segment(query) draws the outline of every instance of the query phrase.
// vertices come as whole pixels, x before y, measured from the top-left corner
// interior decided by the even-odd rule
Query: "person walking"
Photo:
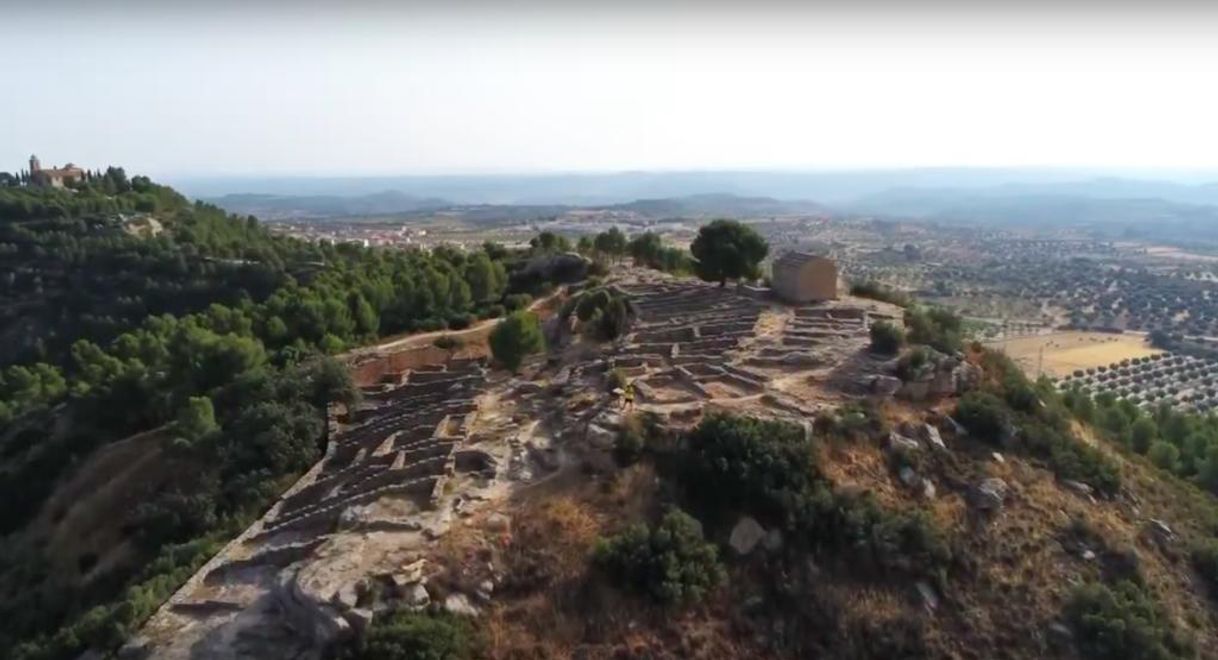
[[[635,392],[635,388],[632,381],[625,386],[623,397],[623,410],[632,410],[634,406]]]

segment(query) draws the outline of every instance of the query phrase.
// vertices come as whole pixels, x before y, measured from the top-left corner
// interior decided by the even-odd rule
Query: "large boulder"
[[[921,449],[921,445],[914,439],[900,434],[895,431],[889,433],[886,446],[890,450],[896,450],[917,451]]]
[[[736,553],[742,556],[747,555],[766,537],[766,531],[753,517],[743,516],[732,529],[729,540],[729,544]]]
[[[974,506],[983,511],[996,511],[1001,509],[1005,502],[1009,489],[1005,481],[999,478],[989,478],[982,481],[972,492],[972,498]]]
[[[979,366],[966,362],[962,362],[954,371],[957,393],[960,394],[973,390],[979,387],[984,376],[983,370]]]

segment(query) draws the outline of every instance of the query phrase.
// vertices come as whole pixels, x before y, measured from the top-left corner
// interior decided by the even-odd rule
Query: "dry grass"
[[[1051,376],[1064,377],[1076,370],[1104,366],[1129,358],[1144,357],[1162,352],[1148,345],[1143,335],[1067,331],[1057,333],[997,341],[987,345],[1005,353],[1031,377],[1037,377],[1042,366],[1041,354],[1043,349],[1043,372]]]

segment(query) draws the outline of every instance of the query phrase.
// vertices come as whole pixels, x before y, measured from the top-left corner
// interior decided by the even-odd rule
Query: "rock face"
[[[743,516],[733,528],[729,540],[729,544],[738,555],[747,555],[766,537],[766,531],[753,517]]]
[[[902,388],[902,381],[897,377],[880,375],[873,378],[870,385],[871,392],[882,397],[892,397]]]
[[[351,634],[351,625],[335,606],[323,601],[311,590],[307,588],[300,582],[298,573],[293,572],[283,577],[274,592],[273,597],[283,613],[289,626],[300,636],[306,639],[316,648],[326,648]]]
[[[984,374],[981,367],[967,362],[964,362],[957,367],[955,374],[957,386],[957,393],[961,394],[976,389],[980,384]]]
[[[589,444],[596,449],[608,450],[614,447],[618,434],[610,430],[597,424],[593,423],[588,425],[586,438]]]
[[[1005,502],[1009,489],[1004,480],[997,478],[989,478],[982,481],[972,492],[972,499],[975,507],[984,511],[995,511],[1000,510]]]

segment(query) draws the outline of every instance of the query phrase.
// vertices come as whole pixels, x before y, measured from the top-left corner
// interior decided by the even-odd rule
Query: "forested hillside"
[[[316,460],[323,439],[325,403],[358,396],[345,370],[325,356],[391,332],[461,326],[527,303],[529,290],[509,291],[510,273],[526,257],[492,245],[474,253],[370,250],[348,245],[315,245],[271,235],[252,218],[230,216],[215,207],[190,202],[170,189],[113,168],[70,190],[17,187],[0,188],[0,257],[4,262],[0,363],[0,535],[0,657],[72,658],[86,648],[106,648],[116,643],[153,610],[197,564],[271,502],[282,486]],[[57,486],[97,449],[136,433],[152,431],[164,460],[179,476],[126,513],[124,562],[82,554],[69,571],[49,560],[45,541],[27,528]],[[550,284],[530,277],[528,285],[541,289]]]

